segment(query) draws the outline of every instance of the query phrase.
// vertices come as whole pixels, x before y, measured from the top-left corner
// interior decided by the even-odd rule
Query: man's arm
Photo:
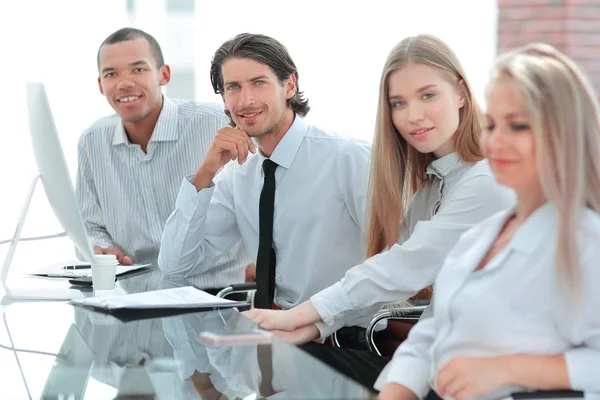
[[[249,152],[255,152],[254,144],[243,130],[231,128],[221,128],[201,165],[195,175],[184,178],[176,203],[175,209],[167,221],[163,233],[158,260],[159,267],[165,274],[189,276],[202,273],[213,267],[218,258],[233,245],[241,240],[236,218],[233,195],[233,175],[234,165],[230,164],[217,173],[229,160],[237,160],[240,165],[245,161]]]
[[[78,147],[78,166],[75,192],[77,201],[83,217],[86,229],[94,245],[103,248],[108,248],[116,245],[107,230],[103,212],[100,206],[99,197],[94,180],[90,162],[87,151],[82,137],[79,142]],[[77,251],[78,257],[82,257]]]

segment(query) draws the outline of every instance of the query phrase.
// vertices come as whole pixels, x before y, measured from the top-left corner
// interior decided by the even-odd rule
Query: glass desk
[[[233,308],[172,315],[145,315],[145,319],[124,322],[113,316],[55,301],[39,302],[13,302],[3,297],[0,330],[0,395],[1,399],[166,399],[254,399],[258,398],[305,399],[354,399],[375,398],[374,393],[333,370],[299,349],[275,337],[271,343],[205,344],[200,339],[200,332],[208,332],[219,335],[242,335],[257,332],[257,327]],[[186,281],[166,280],[155,270],[142,274],[119,279],[115,293],[132,293],[178,286],[194,285]]]

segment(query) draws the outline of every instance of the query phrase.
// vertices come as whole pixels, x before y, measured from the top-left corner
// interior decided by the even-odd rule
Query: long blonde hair
[[[426,168],[436,157],[431,153],[425,154],[417,151],[404,140],[393,124],[388,96],[390,73],[411,63],[420,63],[440,69],[449,81],[454,84],[464,97],[465,103],[459,112],[460,123],[453,137],[457,154],[465,162],[474,162],[483,159],[480,143],[480,136],[485,123],[482,112],[472,94],[471,89],[461,65],[453,51],[438,38],[428,35],[420,35],[406,38],[392,49],[384,65],[380,83],[376,128],[372,151],[371,172],[368,201],[368,217],[369,229],[367,239],[367,257],[371,257],[397,242],[400,235],[400,227],[410,199],[427,179]]]
[[[576,242],[580,213],[586,206],[600,213],[600,125],[598,101],[586,77],[573,61],[551,46],[544,44],[531,44],[504,54],[498,57],[492,69],[491,81],[508,78],[512,81],[529,114],[534,135],[541,185],[547,200],[555,206],[559,217],[559,223],[556,250],[557,271],[571,289],[578,292],[581,273]]]

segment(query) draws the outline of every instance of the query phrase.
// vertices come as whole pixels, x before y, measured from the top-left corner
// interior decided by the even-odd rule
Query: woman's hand
[[[436,391],[440,397],[444,397],[448,396],[458,400],[465,400],[490,393],[503,386],[509,384],[509,375],[506,363],[504,357],[454,357],[439,370],[436,382]]]
[[[281,310],[255,309],[257,308],[242,312],[241,314],[262,328],[268,330],[293,331],[299,327],[296,320],[292,314],[291,310],[285,311]]]
[[[396,383],[389,383],[384,386],[383,390],[379,393],[378,398],[380,400],[417,400],[418,398],[413,392],[404,386]]]
[[[277,330],[272,331],[273,333],[287,342],[296,345],[301,345],[312,341],[320,336],[320,332],[315,324],[310,324],[290,332]]]
[[[310,300],[300,305],[289,310],[284,311],[260,309],[254,309],[241,313],[262,328],[268,330],[293,331],[302,327],[313,324],[321,320],[319,315]]]

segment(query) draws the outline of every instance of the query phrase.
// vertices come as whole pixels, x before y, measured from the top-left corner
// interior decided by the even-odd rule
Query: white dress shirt
[[[313,294],[339,280],[349,268],[364,259],[365,237],[365,200],[367,191],[370,148],[368,144],[328,134],[309,124],[297,116],[294,122],[272,153],[270,159],[279,165],[275,171],[276,185],[274,210],[273,244],[276,254],[276,279],[275,302],[285,310],[304,301]],[[197,191],[191,182],[192,176],[183,180],[175,210],[166,223],[158,265],[165,273],[189,276],[209,270],[219,255],[241,240],[254,260],[257,254],[259,238],[259,199],[263,184],[262,162],[266,159],[259,151],[240,166],[237,162],[231,162],[216,176],[211,187]]]
[[[348,271],[342,280],[311,297],[312,303],[323,320],[317,324],[323,338],[345,325],[357,325],[366,326],[376,311],[386,303],[408,299],[424,288],[432,284],[447,254],[452,248],[462,233],[488,217],[515,204],[513,191],[496,183],[486,160],[475,163],[467,163],[459,159],[457,153],[452,153],[432,162],[427,171],[429,179],[412,198],[403,225],[399,241],[388,250],[372,257]]]
[[[162,232],[168,216],[173,212],[180,182],[183,177],[196,171],[219,129],[227,125],[228,121],[222,110],[215,105],[165,98],[163,106],[145,153],[140,146],[129,142],[121,120],[117,114],[99,120],[89,127],[81,136],[78,147],[78,168],[76,194],[88,232],[94,245],[102,247],[118,246],[137,263],[150,263],[156,265]],[[242,246],[236,246],[220,260],[215,260],[215,268],[194,282],[203,288],[216,288],[244,281],[244,268],[250,261]]]
[[[463,235],[449,254],[436,280],[432,316],[421,320],[411,331],[407,340],[398,349],[374,385],[380,390],[387,382],[395,382],[406,386],[421,398],[434,384],[439,369],[455,356],[486,357],[515,354],[546,355],[564,353],[572,389],[587,391],[586,397],[600,394],[600,299],[598,295],[600,248],[600,215],[586,209],[582,214],[578,230],[579,261],[581,266],[581,297],[578,301],[560,289],[560,283],[565,280],[557,276],[555,252],[558,218],[554,208],[548,203],[534,212],[517,231],[507,246],[480,271],[475,270],[513,211],[506,211],[491,217]],[[523,388],[503,387],[485,398],[497,398]]]

